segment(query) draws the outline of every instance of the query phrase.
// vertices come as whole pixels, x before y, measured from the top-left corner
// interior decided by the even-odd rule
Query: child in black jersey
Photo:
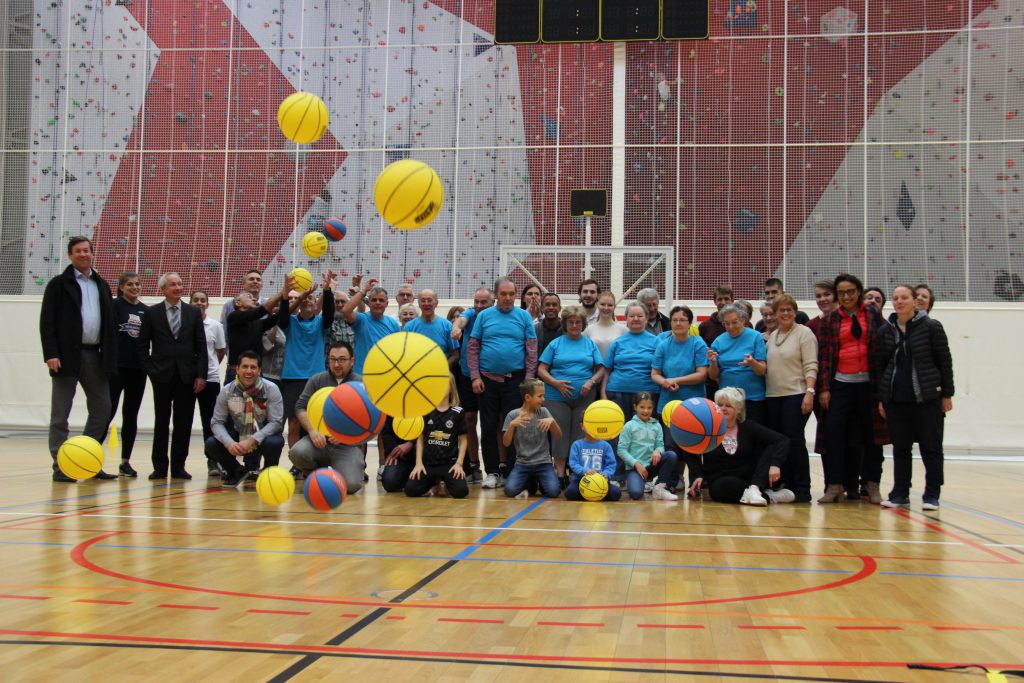
[[[454,377],[450,377],[449,393],[436,409],[424,417],[424,430],[416,442],[416,463],[404,488],[405,494],[411,497],[423,496],[437,484],[443,482],[450,496],[454,498],[465,498],[469,492],[463,465],[467,450],[467,438],[464,415]]]

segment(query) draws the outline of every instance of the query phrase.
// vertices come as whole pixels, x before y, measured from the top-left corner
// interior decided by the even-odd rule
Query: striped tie
[[[181,326],[179,306],[172,306],[170,309],[170,325],[173,336],[177,338]]]

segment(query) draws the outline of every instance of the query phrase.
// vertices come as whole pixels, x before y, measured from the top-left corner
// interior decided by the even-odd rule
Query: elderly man
[[[389,300],[388,293],[383,287],[377,286],[377,279],[369,278],[361,287],[362,275],[358,275],[353,278],[353,284],[358,290],[343,307],[343,317],[352,327],[355,333],[355,364],[354,369],[357,374],[362,374],[362,365],[366,356],[377,341],[388,335],[402,330],[394,318],[385,315]],[[369,312],[361,312],[356,309],[366,301]]]
[[[450,367],[454,370],[459,362],[459,343],[451,337],[452,325],[446,318],[437,316],[436,309],[438,301],[435,291],[431,289],[422,289],[419,294],[419,303],[420,315],[405,324],[402,331],[419,333],[434,341],[448,357]]]
[[[283,400],[279,389],[274,383],[261,377],[259,355],[251,350],[239,354],[236,380],[227,384],[218,396],[211,422],[212,436],[205,441],[206,457],[217,461],[226,473],[222,481],[223,486],[232,487],[245,480],[247,473],[258,473],[261,456],[266,466],[278,465],[284,442],[281,433],[283,425]]]
[[[537,337],[531,316],[526,310],[515,306],[516,286],[512,280],[504,277],[497,280],[495,287],[497,305],[477,313],[469,341],[468,362],[473,392],[478,396],[481,422],[481,446],[487,472],[483,487],[496,488],[502,478],[499,447],[499,431],[508,413],[523,404],[519,386],[525,379],[535,378],[537,366]],[[505,470],[510,472],[515,463],[514,446],[507,446]]]
[[[417,297],[411,284],[403,284],[399,286],[395,296],[398,312],[392,316],[396,321],[402,324],[401,315],[402,308],[408,305],[415,304]]]
[[[263,347],[262,340],[264,333],[276,326],[277,322],[276,316],[270,314],[275,313],[280,301],[288,295],[288,285],[287,280],[282,290],[262,304],[258,304],[255,296],[249,291],[240,292],[233,300],[234,308],[226,318],[227,352],[227,374],[225,380],[225,385],[234,379],[239,354],[244,351],[253,351],[261,353]]]
[[[68,252],[70,264],[61,274],[51,279],[45,288],[40,315],[40,333],[44,359],[51,377],[51,413],[49,429],[49,448],[52,461],[52,479],[59,482],[75,482],[60,471],[56,463],[57,451],[70,434],[68,421],[78,383],[86,393],[88,415],[83,434],[102,442],[111,413],[108,377],[117,371],[118,354],[115,315],[109,286],[92,267],[93,253],[91,241],[82,235],[69,239]],[[95,478],[109,481],[117,477],[101,470]]]
[[[254,269],[250,269],[244,274],[242,282],[242,291],[250,294],[255,305],[264,305],[264,300],[261,296],[262,286],[263,284],[261,271]],[[226,333],[228,329],[228,319],[230,315],[235,309],[236,297],[226,302],[222,308],[220,321]],[[227,382],[233,377],[233,371],[229,368]],[[230,347],[231,341],[228,337],[228,348],[225,353],[230,356]]]
[[[646,332],[647,331],[655,335],[671,331],[671,325],[668,317],[659,311],[659,295],[656,289],[650,288],[644,288],[637,294],[637,302],[645,307],[647,314]]]

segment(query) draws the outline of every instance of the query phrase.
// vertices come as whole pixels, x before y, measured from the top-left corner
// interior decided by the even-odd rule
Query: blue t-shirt
[[[322,313],[305,320],[296,314],[292,314],[285,332],[287,339],[281,375],[281,379],[307,379],[323,371],[325,364],[324,341],[330,330],[323,330]]]
[[[679,342],[671,335],[659,337],[651,368],[659,370],[664,377],[669,378],[685,376],[694,373],[698,367],[708,366],[706,342],[698,336],[688,336],[685,341]],[[666,404],[673,400],[685,400],[689,398],[705,396],[705,382],[690,385],[681,385],[673,393],[661,387],[657,410],[659,414]]]
[[[652,362],[658,337],[646,331],[636,333],[629,332],[613,340],[602,364],[611,371],[607,383],[607,391],[632,393],[645,392],[658,392],[659,388],[654,383],[651,377]]]
[[[550,374],[557,380],[569,380],[573,389],[572,397],[566,398],[552,386],[545,385],[545,401],[567,401],[579,398],[583,384],[592,377],[595,367],[602,364],[600,352],[593,340],[582,336],[574,340],[565,335],[556,338],[549,343],[538,361],[548,365]]]
[[[525,340],[537,338],[531,315],[523,308],[515,307],[506,312],[496,306],[484,310],[478,314],[471,334],[471,338],[480,340],[479,369],[483,372],[502,375],[525,368]]]
[[[602,440],[590,441],[579,439],[571,445],[569,460],[569,466],[574,475],[580,477],[591,470],[597,471],[610,478],[616,469],[616,461],[613,449],[608,442]]]
[[[463,342],[460,349],[460,367],[462,375],[466,377],[470,377],[470,371],[468,365],[468,340],[471,336],[472,331],[477,315],[475,308],[469,308],[460,315],[467,321],[463,329],[462,336]]]
[[[719,383],[721,387],[736,387],[744,390],[747,400],[763,400],[766,396],[765,377],[756,375],[751,367],[738,365],[748,353],[757,360],[766,362],[766,345],[761,334],[750,328],[744,328],[740,335],[734,338],[726,332],[718,336],[711,345],[712,350],[717,351],[720,377]]]
[[[352,326],[355,336],[355,362],[353,372],[362,375],[365,358],[376,342],[388,335],[402,330],[397,321],[389,316],[384,316],[375,319],[369,312],[356,312],[356,318]]]
[[[414,332],[425,336],[437,343],[447,357],[451,351],[459,349],[459,343],[451,337],[452,324],[446,318],[436,317],[429,323],[425,321],[421,317],[417,317],[406,324],[402,331],[409,332]]]

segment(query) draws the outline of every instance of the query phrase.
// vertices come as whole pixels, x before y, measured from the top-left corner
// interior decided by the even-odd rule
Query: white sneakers
[[[657,483],[651,490],[651,495],[654,500],[677,501],[679,496],[667,490],[665,483]]]
[[[499,476],[495,473],[488,473],[484,479],[482,484],[482,488],[489,489],[494,489],[498,487],[499,483]]]
[[[769,489],[765,494],[770,501],[774,504],[794,503],[796,495],[792,490],[784,488],[776,490]]]
[[[767,506],[768,502],[762,495],[760,490],[756,485],[752,485],[745,489],[739,502],[742,504],[756,506]]]

